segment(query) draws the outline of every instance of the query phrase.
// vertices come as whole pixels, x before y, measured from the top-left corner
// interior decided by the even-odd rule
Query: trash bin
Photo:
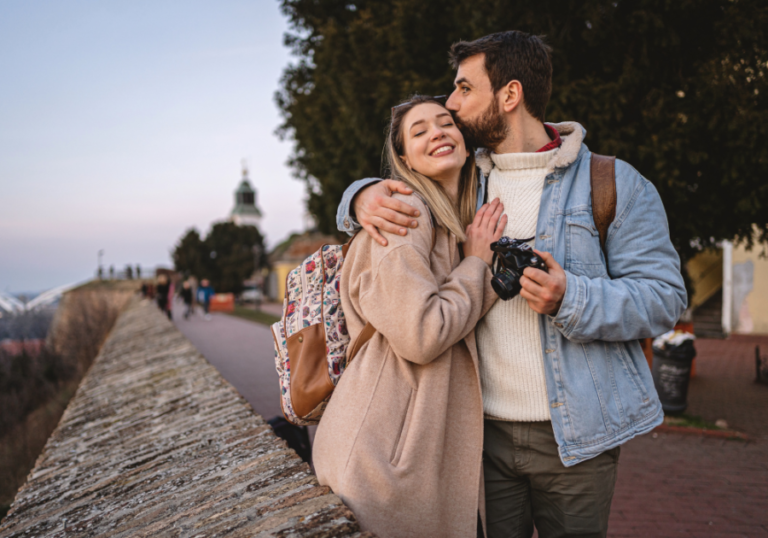
[[[672,414],[678,414],[684,412],[687,407],[687,395],[691,371],[691,364],[696,355],[694,344],[694,338],[692,334],[679,331],[671,331],[654,340],[653,347],[653,363],[652,372],[654,384],[665,413]]]

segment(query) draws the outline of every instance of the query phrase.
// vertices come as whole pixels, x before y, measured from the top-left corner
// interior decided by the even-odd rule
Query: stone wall
[[[135,299],[121,316],[79,388],[0,527],[0,537],[63,536],[125,537],[130,536],[316,536],[363,537],[351,511],[327,488],[319,486],[309,467],[275,435],[265,422],[150,302]]]

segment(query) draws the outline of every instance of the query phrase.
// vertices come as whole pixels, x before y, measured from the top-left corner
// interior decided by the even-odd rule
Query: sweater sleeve
[[[430,268],[430,253],[432,249],[432,226],[425,208],[420,200],[409,197],[407,202],[420,209],[419,225],[405,236],[387,235],[389,246],[374,246],[371,263],[373,274],[368,289],[361,293],[360,306],[363,315],[387,340],[395,353],[402,358],[418,364],[426,364],[438,357],[454,344],[466,337],[496,299],[490,287],[491,270],[484,261],[474,256],[467,257],[440,283]]]

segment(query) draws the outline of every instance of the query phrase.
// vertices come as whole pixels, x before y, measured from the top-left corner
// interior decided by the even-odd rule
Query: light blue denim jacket
[[[561,133],[563,144],[550,166],[542,195],[538,217],[535,248],[551,253],[567,274],[567,286],[560,310],[555,316],[539,315],[540,331],[551,420],[563,465],[571,466],[598,455],[654,428],[663,421],[663,413],[639,339],[660,335],[673,327],[686,307],[687,297],[680,269],[679,258],[671,243],[665,211],[655,187],[627,163],[616,159],[617,206],[615,219],[609,228],[606,242],[607,264],[592,217],[590,171],[591,153],[583,142],[586,131],[577,123],[567,122],[553,125]],[[349,216],[349,205],[355,193],[378,178],[370,178],[353,183],[346,191],[338,212],[337,221],[340,230],[350,232],[360,228]],[[488,151],[479,150],[477,160],[481,173],[478,201],[478,208],[485,198],[486,180],[493,166]]]

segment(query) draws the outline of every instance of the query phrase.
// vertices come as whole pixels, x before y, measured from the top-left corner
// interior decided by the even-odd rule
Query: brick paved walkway
[[[730,441],[675,434],[651,434],[631,441],[622,448],[618,480],[611,514],[609,535],[620,537],[698,537],[703,536],[742,537],[768,537],[768,386],[754,384],[754,346],[759,344],[763,354],[768,353],[768,337],[736,337],[726,340],[697,340],[697,375],[690,383],[688,413],[710,420],[725,419],[731,427],[747,433],[753,440],[749,442]]]

